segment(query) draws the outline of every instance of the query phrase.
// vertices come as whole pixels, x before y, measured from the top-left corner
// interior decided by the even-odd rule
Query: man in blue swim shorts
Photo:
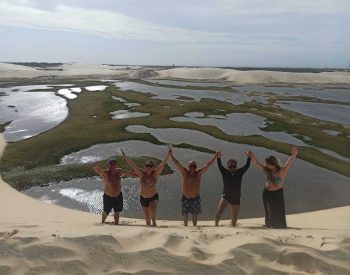
[[[193,226],[197,226],[198,215],[202,213],[201,205],[200,190],[201,178],[204,173],[208,171],[209,167],[214,163],[218,156],[218,153],[215,153],[213,157],[201,168],[197,168],[197,165],[195,161],[190,161],[187,169],[176,159],[171,150],[171,158],[179,172],[181,173],[183,181],[182,188],[182,212],[184,224],[186,227],[188,224],[188,218],[190,213],[192,216],[192,220]]]

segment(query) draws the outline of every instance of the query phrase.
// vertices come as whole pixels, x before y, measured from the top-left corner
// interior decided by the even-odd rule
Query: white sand
[[[64,77],[97,76],[108,76],[129,77],[133,75],[138,70],[129,70],[116,68],[112,66],[104,65],[78,64],[80,63],[66,63],[60,66],[50,68],[49,70],[46,70],[38,68],[34,68],[26,66],[3,63],[0,63],[0,79],[11,78],[30,78],[28,79],[39,77]]]
[[[0,63],[0,79],[11,78],[58,77],[66,77],[109,76],[121,78],[145,78],[152,77],[172,79],[205,80],[229,81],[238,84],[266,84],[270,83],[309,84],[350,84],[350,72],[334,72],[312,73],[294,73],[257,70],[255,71],[240,71],[232,69],[208,68],[176,68],[164,70],[155,70],[151,66],[150,68],[144,67],[138,68],[133,66],[129,69],[106,65],[97,65],[73,63],[66,63],[60,66],[46,70],[24,66],[4,63]]]
[[[240,71],[232,69],[208,68],[176,68],[172,69],[158,71],[161,78],[197,79],[200,80],[220,80],[231,81],[240,84],[267,83],[292,83],[321,84],[332,83],[336,84],[343,83],[350,83],[350,72],[333,72],[311,73],[294,73],[288,72],[266,71],[261,70],[249,71]]]
[[[213,226],[213,221],[199,221],[199,227],[184,227],[179,221],[159,221],[159,228],[146,228],[142,220],[121,218],[122,224],[118,226],[99,224],[100,216],[63,208],[35,200],[16,191],[0,179],[0,274],[119,274],[123,272],[143,274],[248,274],[272,274],[280,272],[299,274],[350,274],[350,206],[308,213],[286,216],[290,229],[282,230],[261,228],[264,219],[254,219],[240,220],[237,228],[230,227],[228,221],[223,221],[218,228]],[[4,139],[0,136],[0,156],[5,144]]]

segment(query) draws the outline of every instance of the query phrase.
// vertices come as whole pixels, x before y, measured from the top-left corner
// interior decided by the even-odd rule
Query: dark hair
[[[276,157],[271,155],[271,156],[265,158],[266,165],[267,164],[272,165],[276,168],[277,172],[281,169],[279,162],[279,161]],[[266,173],[268,178],[270,179],[272,176],[272,170],[265,166],[264,169],[265,173]]]
[[[281,168],[279,162],[279,161],[276,157],[271,155],[271,156],[265,158],[266,165],[267,164],[272,165],[276,167],[277,171],[278,170]]]
[[[237,161],[234,159],[230,159],[227,161],[227,165],[228,167],[230,162],[235,162],[237,166]]]
[[[109,165],[114,164],[118,163],[117,162],[117,160],[113,158],[110,158],[108,161],[108,163]]]
[[[154,167],[154,162],[151,160],[147,160],[145,164],[145,166],[149,166]]]

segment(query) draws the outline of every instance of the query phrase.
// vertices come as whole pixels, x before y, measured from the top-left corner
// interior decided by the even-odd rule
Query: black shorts
[[[157,192],[153,197],[149,198],[145,198],[141,196],[140,197],[140,202],[143,207],[149,207],[150,203],[155,200],[159,201],[159,195]]]
[[[224,193],[223,195],[222,193],[222,198],[226,199],[230,204],[236,205],[240,205],[240,195],[228,196],[228,195]]]
[[[103,195],[103,211],[108,215],[113,207],[114,213],[121,212],[122,212],[123,208],[123,196],[121,191],[120,194],[119,193],[118,197],[111,197],[106,194]]]

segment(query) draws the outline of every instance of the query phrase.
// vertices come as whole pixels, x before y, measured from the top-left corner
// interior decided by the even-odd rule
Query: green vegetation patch
[[[4,129],[13,121],[8,121],[10,122],[6,122],[2,124],[0,124],[0,133],[2,133],[6,130]]]

